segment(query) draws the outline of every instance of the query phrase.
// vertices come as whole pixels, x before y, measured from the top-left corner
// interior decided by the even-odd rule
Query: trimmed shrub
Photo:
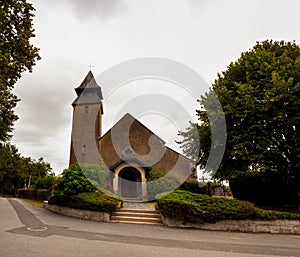
[[[64,170],[61,177],[58,179],[57,183],[54,187],[53,193],[51,197],[49,198],[48,203],[71,208],[87,210],[96,211],[107,212],[111,213],[115,210],[119,202],[118,196],[115,195],[109,191],[104,189],[106,193],[100,192],[94,186],[86,177],[78,164],[72,164],[69,168]],[[98,184],[102,181],[98,182],[101,171],[101,169],[99,174],[98,166],[85,164],[86,166],[85,168],[89,171],[95,180]]]
[[[18,197],[28,199],[40,201],[42,201],[46,200],[50,197],[51,193],[51,189],[40,189],[36,190],[26,189],[19,189],[18,192]]]
[[[148,174],[147,180],[148,182],[155,181],[152,183],[148,183],[148,192],[149,196],[151,199],[155,199],[156,194],[162,193],[170,190],[177,189],[188,191],[193,193],[204,194],[208,194],[208,187],[209,186],[205,185],[201,187],[199,186],[199,182],[196,180],[191,179],[186,181],[180,185],[180,183],[175,179],[177,178],[165,176],[167,174],[165,173],[160,171],[155,167],[153,167],[151,171]],[[164,180],[158,180],[163,177],[164,177]]]
[[[253,171],[249,172],[241,173],[230,179],[230,186],[234,197],[240,199],[250,201],[256,204],[266,206],[282,207],[287,206],[297,206],[298,201],[297,194],[297,190],[295,181],[285,178],[283,174],[275,172],[265,171]]]
[[[148,184],[147,182],[148,189],[147,187],[149,198],[151,199],[155,199],[156,194],[162,193],[168,191],[178,188],[180,184],[176,179],[175,177],[171,177],[167,174],[158,170],[156,167],[153,167],[151,171],[148,174],[147,178]]]
[[[77,209],[96,211],[112,213],[116,208],[118,206],[119,200],[115,198],[105,194],[101,192],[85,192],[75,195],[67,197],[56,196],[54,195],[49,198],[48,203],[51,204],[67,207]]]
[[[219,197],[211,197],[206,195],[198,194],[180,190],[177,190],[170,193],[164,193],[157,196],[157,203],[160,210],[163,215],[170,218],[180,220],[187,222],[202,223],[213,223],[220,220],[241,220],[245,219],[264,220],[287,219],[295,219],[300,220],[300,215],[298,214],[269,211],[262,210],[256,207],[252,203],[238,200]]]
[[[199,186],[199,182],[196,180],[187,180],[181,185],[179,189],[182,190],[194,193],[203,194],[204,194],[208,195],[208,187],[209,186],[205,185],[201,187]]]

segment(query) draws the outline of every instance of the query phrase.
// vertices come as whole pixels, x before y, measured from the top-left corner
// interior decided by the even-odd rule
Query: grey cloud
[[[51,87],[50,83],[45,83],[47,86],[41,84],[33,90],[28,91],[22,90],[22,94],[19,95],[22,99],[18,106],[17,111],[19,118],[15,126],[16,128],[13,139],[24,156],[30,156],[36,159],[40,157],[44,157],[46,161],[50,162],[56,172],[60,172],[62,168],[67,166],[68,158],[68,147],[70,143],[71,135],[71,127],[70,127],[72,111],[71,103],[73,99],[72,90],[71,87],[67,93],[67,89],[62,87]]]
[[[188,0],[188,3],[192,5],[192,6],[196,6],[201,7],[199,6],[206,7],[208,4],[216,2],[213,0],[199,0],[201,1],[197,0]]]
[[[16,109],[16,113],[19,115],[19,119],[15,125],[14,141],[28,145],[36,143],[36,148],[47,143],[45,141],[49,140],[53,142],[57,141],[56,136],[67,128],[70,124],[72,111],[71,103],[74,97],[73,90],[73,85],[67,84],[67,82],[62,84],[60,80],[60,75],[48,79],[49,75],[40,74],[39,76],[27,78],[20,82],[17,86],[15,92],[21,99]]]
[[[187,0],[188,4],[189,4],[191,9],[193,13],[198,14],[196,15],[202,14],[209,8],[215,6],[216,4],[215,0]]]
[[[123,0],[86,0],[88,1],[82,0],[53,0],[52,1],[57,3],[55,4],[61,4],[63,3],[69,5],[75,13],[75,14],[79,19],[83,21],[88,20],[91,18],[94,18],[105,19],[113,17],[119,14],[127,9],[127,5],[125,4]]]

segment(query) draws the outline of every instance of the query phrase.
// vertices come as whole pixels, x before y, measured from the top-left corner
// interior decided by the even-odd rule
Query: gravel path
[[[123,208],[132,209],[142,209],[155,210],[155,208],[146,203],[142,202],[123,202]]]

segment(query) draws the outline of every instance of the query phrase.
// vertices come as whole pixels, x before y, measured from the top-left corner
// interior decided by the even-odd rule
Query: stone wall
[[[270,221],[248,220],[229,220],[219,221],[215,223],[208,223],[200,224],[184,222],[180,220],[171,219],[167,217],[162,217],[163,224],[170,227],[185,228],[196,228],[205,230],[224,231],[246,232],[251,233],[260,233],[283,234],[295,234],[300,235],[300,220],[276,220]]]
[[[193,228],[206,230],[219,231],[245,232],[250,233],[260,233],[283,234],[291,234],[300,235],[300,220],[278,220],[270,221],[248,220],[227,220],[219,221],[215,223],[202,223],[204,224],[184,222],[181,220],[177,220],[162,216],[163,224],[169,227],[182,228]],[[110,222],[110,213],[74,209],[55,205],[50,205],[46,202],[43,202],[43,207],[48,210],[56,213],[77,218],[105,222]]]
[[[49,204],[45,201],[44,203],[43,201],[43,207],[48,210],[53,212],[56,213],[64,215],[78,218],[88,220],[98,221],[105,222],[110,222],[110,214],[105,212],[99,212],[95,211],[83,210],[75,209],[61,206]]]

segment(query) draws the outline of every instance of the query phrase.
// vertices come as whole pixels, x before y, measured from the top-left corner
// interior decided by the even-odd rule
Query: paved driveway
[[[162,226],[154,226],[113,223],[106,223],[87,221],[55,214],[34,206],[20,199],[10,199],[0,198],[0,257],[54,257],[58,256],[65,257],[84,256],[88,257],[103,256],[119,257],[126,256],[155,256],[190,257],[194,256],[213,257],[225,256],[236,257],[241,256],[245,257],[274,256],[300,256],[300,236],[286,235],[254,234],[219,232],[205,231],[189,229],[173,229]]]

